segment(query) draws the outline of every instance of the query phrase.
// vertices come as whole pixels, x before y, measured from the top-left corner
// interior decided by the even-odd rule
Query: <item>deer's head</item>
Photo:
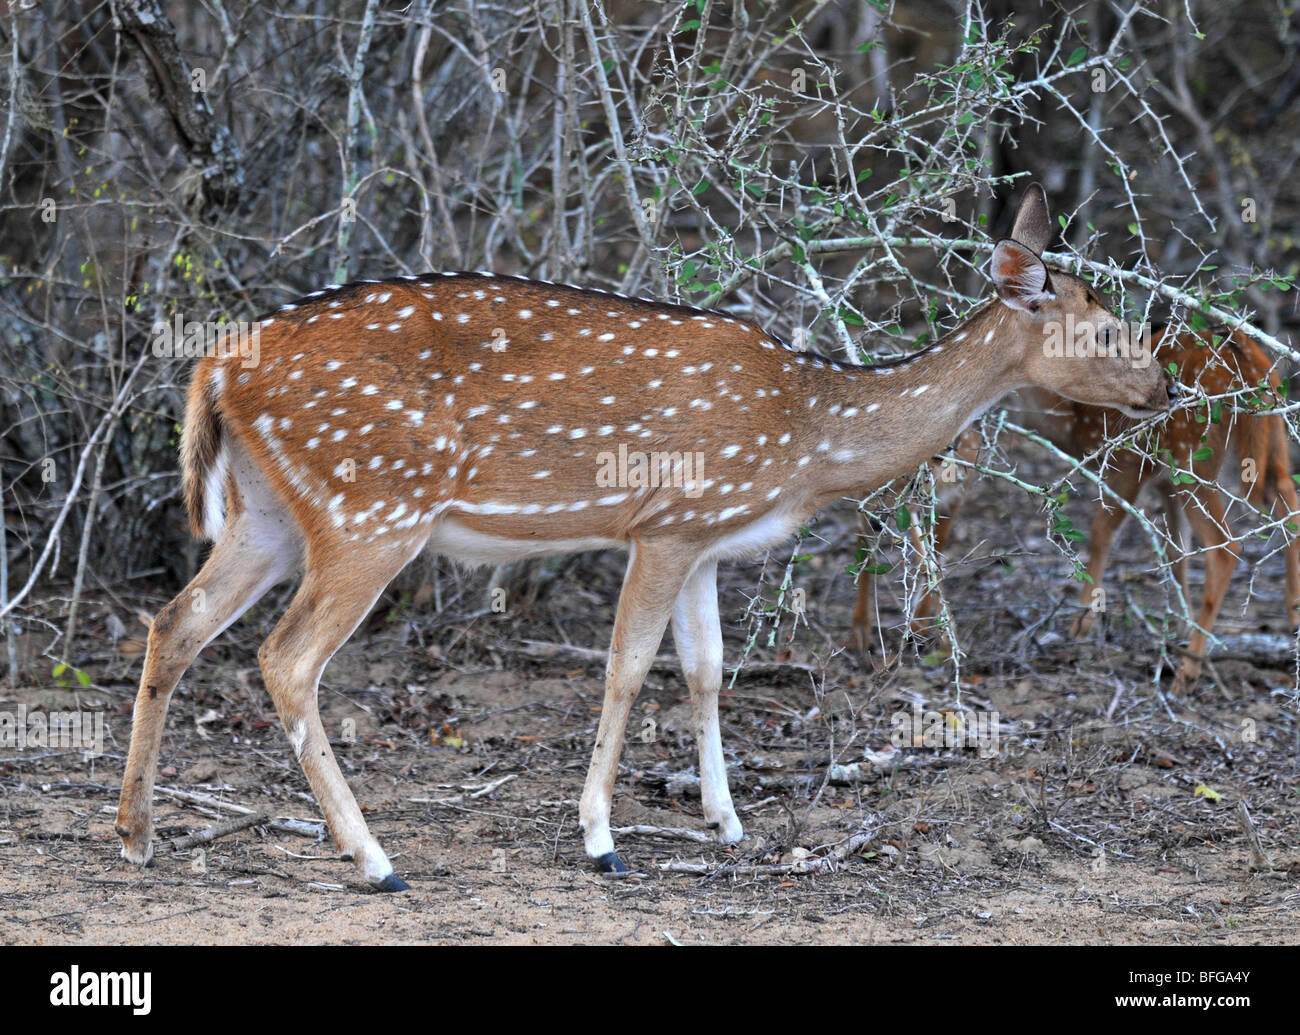
[[[1055,235],[1043,189],[1033,184],[1020,204],[1010,238],[999,241],[992,256],[992,276],[998,295],[998,316],[1010,334],[998,335],[1025,350],[1019,367],[1029,384],[1051,390],[1076,401],[1114,407],[1133,417],[1147,417],[1169,408],[1172,384],[1153,358],[1149,338],[1126,325],[1109,307],[1091,284],[1061,269],[1046,264],[1040,256]]]

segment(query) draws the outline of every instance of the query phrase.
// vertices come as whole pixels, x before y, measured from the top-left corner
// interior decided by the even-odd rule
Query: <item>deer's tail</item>
[[[227,462],[219,400],[224,386],[225,369],[215,363],[205,362],[199,365],[190,384],[181,444],[184,498],[192,532],[197,538],[211,540],[218,538],[225,524],[225,486]]]

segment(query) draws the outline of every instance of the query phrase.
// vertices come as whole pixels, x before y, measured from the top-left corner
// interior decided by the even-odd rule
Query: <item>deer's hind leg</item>
[[[1184,658],[1176,678],[1176,687],[1190,688],[1200,675],[1208,641],[1240,554],[1240,545],[1232,539],[1226,524],[1225,511],[1219,491],[1213,484],[1198,484],[1189,491],[1194,501],[1185,508],[1194,533],[1205,549],[1205,582],[1201,605],[1188,644],[1189,655]]]
[[[151,625],[143,671],[134,709],[131,742],[123,780],[115,829],[123,842],[122,857],[141,866],[151,862],[152,799],[158,757],[170,698],[178,681],[205,645],[231,624],[279,581],[290,575],[298,563],[299,547],[293,526],[268,512],[252,513],[246,508],[225,529],[199,573],[180,594],[158,612]]]
[[[382,891],[403,891],[408,886],[396,876],[388,858],[371,833],[337,763],[320,716],[317,697],[318,681],[327,662],[367,615],[385,586],[423,546],[423,536],[356,544],[317,539],[308,551],[305,578],[290,606],[258,653],[263,677],[289,739],[343,858],[355,862],[368,882]]]
[[[743,839],[743,828],[735,810],[730,793],[719,725],[718,702],[723,672],[723,645],[716,585],[716,561],[708,559],[701,562],[688,577],[674,604],[671,622],[676,648],[690,693],[699,760],[702,806],[707,825],[716,831],[722,843],[734,843]]]

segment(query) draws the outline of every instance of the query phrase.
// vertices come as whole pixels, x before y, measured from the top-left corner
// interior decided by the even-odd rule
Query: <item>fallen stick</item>
[[[684,839],[702,843],[716,844],[716,837],[696,830],[681,828],[671,828],[648,825],[633,825],[613,829],[612,832],[620,835],[633,834],[670,837]]]
[[[834,847],[830,857],[841,862],[856,854],[876,837],[877,831],[869,819],[861,823],[858,830]]]
[[[247,807],[215,798],[210,795],[163,786],[156,786],[154,791],[191,804],[206,805],[244,816],[253,815],[265,815]],[[317,839],[322,838],[326,830],[323,821],[313,821],[290,818],[279,818],[269,821],[264,820],[263,824],[276,831]]]
[[[518,774],[509,774],[485,785],[476,787],[472,785],[438,785],[442,786],[456,786],[467,795],[470,800],[478,799],[490,793],[506,783],[517,778]],[[446,805],[462,803],[465,797],[446,797],[440,798],[418,797],[408,797],[407,801],[413,803]]]
[[[818,872],[813,869],[802,871],[794,870],[791,864],[723,864],[717,865],[711,864],[673,861],[657,864],[660,871],[703,875],[726,874],[755,875],[787,875]]]
[[[323,821],[312,821],[290,818],[279,818],[269,822],[267,826],[271,829],[282,832],[315,839],[321,839],[325,833],[325,825]]]
[[[98,835],[64,832],[37,831],[26,831],[23,836],[23,840],[36,841],[46,841],[50,842],[61,841],[73,842],[78,841],[95,841]]]
[[[154,790],[156,792],[181,801],[198,804],[243,814],[249,814],[255,811],[239,805],[219,799],[211,795],[167,786],[157,785]]]
[[[658,864],[661,871],[697,874],[790,875],[811,875],[834,872],[842,864],[872,841],[876,835],[875,827],[865,821],[860,828],[833,848],[828,855],[813,856],[802,849],[795,849],[795,857],[789,863],[773,864],[723,864],[693,863],[675,861]],[[674,831],[662,831],[683,835],[691,839],[712,840],[706,836],[690,830]],[[632,828],[623,828],[616,832],[635,831],[655,832],[660,828]]]
[[[1250,868],[1261,871],[1271,871],[1275,869],[1271,859],[1263,849],[1254,824],[1244,800],[1238,800],[1238,818],[1242,831],[1246,837],[1251,850],[1252,861]]]
[[[172,851],[180,851],[213,841],[253,826],[266,824],[268,818],[265,813],[256,813],[236,817],[198,832],[169,841]]]
[[[559,655],[569,655],[595,663],[607,663],[608,651],[555,642],[525,639],[521,641],[522,645],[498,645],[498,649],[513,653],[521,654],[546,660],[552,659]],[[757,673],[787,670],[811,672],[820,672],[821,668],[807,663],[792,661],[770,661],[754,660],[744,662],[738,666],[741,673]],[[676,670],[680,663],[675,657],[657,654],[651,663],[651,668]]]
[[[509,781],[516,779],[518,774],[508,774],[474,791],[469,795],[471,799],[477,799],[490,793]]]

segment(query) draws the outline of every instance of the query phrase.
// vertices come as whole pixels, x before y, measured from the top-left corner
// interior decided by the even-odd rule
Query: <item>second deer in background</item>
[[[1241,551],[1229,530],[1223,496],[1215,484],[1230,447],[1238,453],[1244,499],[1253,507],[1283,519],[1288,533],[1284,549],[1286,576],[1286,615],[1292,629],[1300,626],[1300,501],[1292,476],[1284,418],[1254,410],[1276,405],[1282,400],[1280,379],[1262,348],[1245,333],[1222,330],[1172,334],[1164,327],[1152,331],[1155,360],[1163,367],[1176,364],[1179,381],[1205,399],[1203,404],[1175,409],[1156,430],[1152,450],[1115,449],[1104,469],[1104,482],[1119,498],[1132,505],[1143,485],[1154,479],[1161,496],[1169,532],[1179,551],[1170,558],[1185,599],[1189,600],[1185,527],[1189,523],[1207,558],[1204,588],[1197,618],[1176,680],[1187,687],[1201,675],[1206,646]],[[1135,423],[1116,411],[1075,402],[1041,389],[1021,391],[1022,421],[1066,453],[1084,459],[1100,451],[1106,441],[1123,435]],[[1114,537],[1127,513],[1106,495],[1092,522],[1086,571],[1091,580],[1082,583],[1077,602],[1085,608],[1072,623],[1071,635],[1082,636],[1091,628]],[[953,486],[958,491],[939,492],[940,518],[935,530],[935,548],[942,550],[965,495],[965,486]],[[866,568],[859,579],[854,621],[854,640],[860,647],[871,638],[870,577]],[[1224,396],[1255,390],[1255,406],[1224,404]],[[911,627],[933,611],[933,593],[924,595]],[[959,439],[959,450],[978,447]]]

